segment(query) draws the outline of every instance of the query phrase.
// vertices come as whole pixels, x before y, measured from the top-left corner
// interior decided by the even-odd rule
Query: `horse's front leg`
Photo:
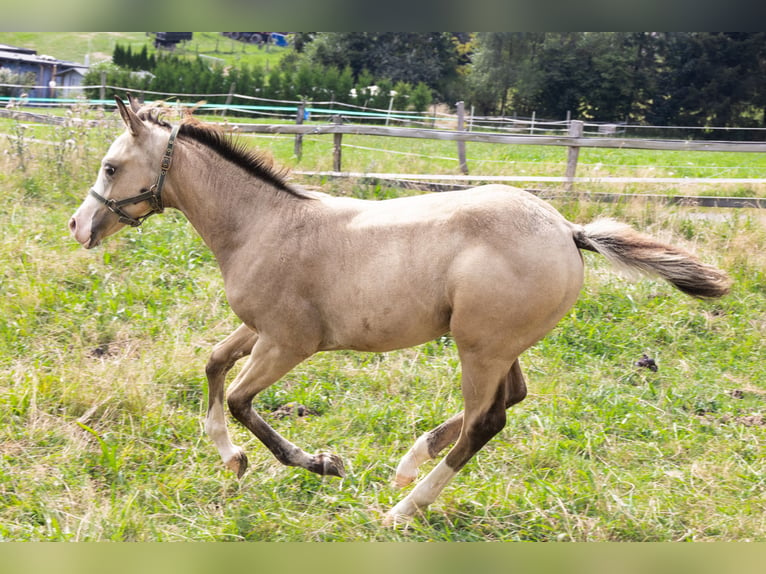
[[[289,466],[298,466],[321,475],[345,476],[344,465],[338,455],[323,453],[309,454],[283,437],[264,421],[252,407],[252,401],[257,394],[278,380],[307,357],[273,344],[261,337],[257,341],[247,362],[233,383],[229,391],[227,400],[230,410],[234,417],[253,433],[275,456],[282,463]]]
[[[215,347],[206,366],[209,392],[209,404],[205,424],[206,432],[218,450],[226,466],[236,473],[239,478],[243,475],[247,467],[247,458],[243,450],[232,443],[226,425],[223,406],[225,379],[228,372],[239,359],[250,354],[258,337],[256,333],[243,324],[224,340]]]

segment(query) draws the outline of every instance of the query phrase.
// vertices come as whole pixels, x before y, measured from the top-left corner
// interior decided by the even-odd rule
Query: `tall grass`
[[[282,466],[246,431],[231,421],[230,430],[251,458],[251,469],[240,482],[224,468],[202,425],[207,400],[204,367],[211,346],[236,327],[213,259],[191,228],[176,212],[152,218],[141,231],[126,230],[87,253],[68,237],[66,222],[90,186],[102,154],[120,127],[101,130],[10,127],[0,138],[0,290],[0,540],[267,540],[271,541],[430,540],[438,541],[531,540],[587,541],[766,540],[766,474],[764,450],[766,291],[766,231],[763,218],[755,211],[705,211],[635,202],[608,205],[559,200],[555,205],[571,220],[586,221],[601,215],[613,215],[656,235],[684,245],[729,271],[736,281],[731,296],[716,302],[697,302],[656,281],[626,282],[594,254],[586,254],[587,280],[580,301],[551,334],[522,357],[531,395],[509,412],[508,427],[470,462],[423,518],[398,531],[380,527],[379,517],[403,495],[389,484],[396,464],[418,435],[461,409],[457,352],[449,336],[415,348],[383,354],[343,352],[318,354],[261,394],[255,402],[277,430],[308,450],[333,450],[344,458],[349,475],[341,481]],[[327,183],[325,191],[371,197],[393,196],[402,190]],[[385,169],[417,171],[399,157],[370,157]],[[289,402],[306,405],[308,416],[270,414]],[[635,365],[644,353],[657,361],[657,373]],[[290,154],[277,139],[273,147],[277,157],[290,164]]]

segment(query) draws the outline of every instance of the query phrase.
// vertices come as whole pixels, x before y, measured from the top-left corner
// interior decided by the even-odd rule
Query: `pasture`
[[[0,261],[0,540],[256,541],[701,541],[766,540],[765,416],[766,408],[766,222],[757,210],[719,211],[657,206],[643,201],[606,205],[558,199],[554,205],[572,221],[586,222],[600,215],[612,215],[658,237],[680,243],[729,272],[735,281],[731,295],[717,302],[696,302],[655,280],[626,281],[597,256],[586,252],[586,284],[578,303],[552,333],[520,358],[528,379],[529,397],[509,411],[508,426],[465,467],[423,518],[399,529],[382,528],[379,518],[402,494],[390,484],[397,462],[418,435],[461,410],[458,358],[449,336],[412,349],[382,354],[335,352],[315,356],[257,397],[255,404],[279,432],[308,450],[328,449],[344,457],[348,476],[341,481],[282,466],[244,429],[230,422],[233,439],[246,448],[252,466],[241,481],[224,468],[202,425],[207,402],[204,366],[212,346],[238,325],[226,302],[215,261],[189,225],[174,211],[151,219],[141,231],[125,230],[94,251],[84,252],[68,234],[66,222],[93,182],[102,154],[121,128],[116,118],[112,127],[91,130],[77,123],[67,130],[0,122]],[[370,171],[456,173],[455,160],[426,160],[425,155],[454,157],[453,145],[391,140],[389,154],[362,149],[344,152],[344,168]],[[753,154],[677,154],[650,152],[657,171],[681,165],[692,175],[738,168],[737,177],[762,177],[765,160]],[[560,162],[566,150],[469,146],[488,174],[543,170],[550,153]],[[314,180],[325,191],[380,199],[414,191]],[[328,169],[330,140],[308,141],[300,169]],[[272,149],[279,162],[295,166],[290,138],[251,138],[246,141]],[[647,164],[626,150],[613,150],[605,160],[589,162],[617,174],[622,165]],[[637,365],[645,354],[657,362],[657,372]],[[373,147],[372,138],[345,138],[361,148]],[[583,163],[597,150],[582,150]]]
[[[78,33],[38,32],[0,32],[0,43],[36,49],[40,54],[46,54],[65,60],[82,63],[88,58],[91,65],[111,59],[116,43],[129,48],[138,53],[146,45],[150,51],[155,51],[153,37],[144,32],[82,32]],[[275,65],[285,53],[285,49],[274,46],[270,46],[268,51],[255,45],[231,40],[217,33],[203,32],[195,32],[192,41],[177,46],[176,54],[195,56],[201,54],[222,60],[227,66],[235,63],[264,66]]]

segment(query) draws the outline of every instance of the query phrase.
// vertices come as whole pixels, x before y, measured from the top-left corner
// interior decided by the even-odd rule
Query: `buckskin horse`
[[[239,358],[249,357],[225,396],[230,412],[282,462],[324,475],[344,476],[343,462],[334,454],[309,454],[276,432],[251,406],[255,396],[316,352],[343,349],[380,352],[417,345],[451,332],[461,360],[464,410],[418,438],[399,463],[394,482],[402,488],[417,479],[417,467],[454,443],[444,458],[384,517],[385,524],[406,520],[430,505],[450,480],[506,424],[506,409],[524,399],[527,391],[518,356],[548,333],[576,301],[583,284],[583,249],[599,253],[616,265],[660,277],[692,297],[715,298],[728,293],[729,276],[682,249],[656,241],[617,221],[602,219],[583,226],[569,222],[545,201],[519,189],[501,185],[377,201],[332,196],[299,188],[262,153],[249,150],[225,134],[189,116],[175,126],[165,121],[156,107],[115,99],[127,130],[111,144],[92,188],[69,222],[70,232],[88,250],[126,226],[138,226],[149,216],[172,207],[182,212],[212,251],[221,269],[228,302],[243,324],[214,348],[206,367],[210,398],[204,428],[227,466],[241,478],[247,467],[245,451],[232,443],[225,423],[224,392],[226,374]]]

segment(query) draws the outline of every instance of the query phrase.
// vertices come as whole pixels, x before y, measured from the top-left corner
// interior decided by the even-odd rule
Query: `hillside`
[[[144,32],[0,32],[0,43],[37,50],[38,54],[46,54],[62,60],[84,63],[88,60],[92,64],[110,58],[117,43],[130,47],[135,51],[146,45],[154,51],[153,38]],[[176,53],[194,55],[199,54],[221,59],[228,65],[235,63],[259,64],[265,66],[275,63],[291,48],[268,47],[268,49],[226,38],[215,32],[195,32],[192,40],[187,44],[178,47]]]

